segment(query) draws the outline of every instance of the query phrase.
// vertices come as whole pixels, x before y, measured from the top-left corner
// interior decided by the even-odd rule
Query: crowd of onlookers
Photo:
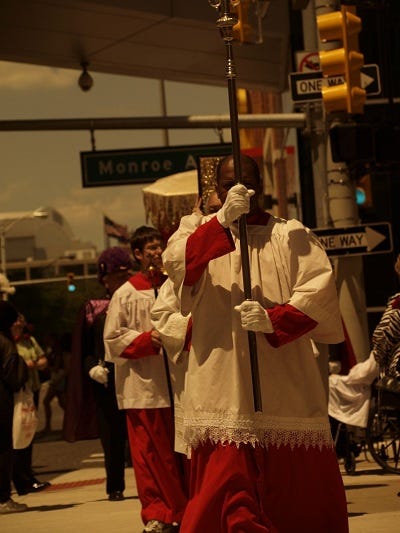
[[[45,423],[42,433],[49,433],[51,429],[52,408],[51,403],[54,397],[57,397],[60,407],[65,409],[67,376],[70,356],[70,336],[59,338],[49,336],[44,349],[33,334],[33,326],[26,321],[25,316],[6,300],[0,300],[2,323],[0,327],[2,346],[1,358],[3,362],[1,392],[4,402],[0,423],[2,427],[0,458],[0,513],[25,510],[26,506],[15,502],[11,497],[11,481],[18,495],[41,491],[51,484],[37,479],[32,467],[33,440],[24,448],[15,447],[8,422],[13,413],[12,405],[13,395],[18,389],[23,388],[31,394],[36,411],[39,409],[39,398],[42,397]],[[7,372],[12,385],[7,388],[4,383],[4,376]],[[6,365],[6,359],[11,357],[10,362]],[[14,369],[12,364],[14,360]]]

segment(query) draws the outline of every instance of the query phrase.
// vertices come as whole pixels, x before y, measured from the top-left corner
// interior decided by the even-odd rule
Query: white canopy
[[[162,178],[142,189],[147,223],[149,221],[164,234],[170,235],[178,226],[182,216],[191,214],[193,208],[198,198],[198,171],[196,169],[175,174]]]

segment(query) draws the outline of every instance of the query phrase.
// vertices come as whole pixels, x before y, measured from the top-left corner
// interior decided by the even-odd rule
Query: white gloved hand
[[[234,310],[240,312],[241,318],[241,323],[244,330],[257,331],[267,333],[273,333],[274,330],[270,319],[265,309],[257,301],[249,300],[245,300],[239,305],[234,307]]]
[[[229,190],[222,208],[218,211],[216,216],[221,225],[226,228],[236,220],[243,214],[248,213],[250,209],[250,199],[255,193],[255,191],[251,189],[247,189],[243,184],[236,184]]]
[[[106,385],[107,385],[108,381],[108,377],[109,371],[107,368],[100,365],[96,365],[89,370],[89,375],[92,379],[101,384]]]

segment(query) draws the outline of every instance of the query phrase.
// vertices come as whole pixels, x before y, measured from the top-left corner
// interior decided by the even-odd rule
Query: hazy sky
[[[72,227],[75,237],[85,241],[91,241],[101,250],[104,246],[103,223],[103,213],[120,224],[127,224],[130,230],[146,222],[141,191],[146,184],[109,187],[83,188],[81,184],[80,152],[91,150],[90,133],[85,131],[49,132],[0,132],[1,159],[0,168],[1,183],[0,212],[33,210],[41,206],[50,206],[60,211]],[[85,94],[78,86],[79,71],[36,66],[0,61],[0,98],[1,120],[28,119],[161,116],[160,83],[156,80],[92,73],[94,84],[91,90]],[[188,115],[225,114],[229,113],[227,92],[225,88],[170,82],[166,82],[167,115]],[[163,132],[156,130],[95,131],[97,150],[155,147],[164,145]],[[200,129],[196,130],[169,130],[170,145],[216,143],[220,140],[213,130]]]

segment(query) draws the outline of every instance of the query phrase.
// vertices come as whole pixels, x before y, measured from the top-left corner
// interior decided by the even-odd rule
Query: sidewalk
[[[28,503],[29,511],[12,515],[1,515],[0,520],[0,530],[4,533],[20,533],[25,530],[34,533],[49,531],[56,533],[80,533],[81,531],[98,532],[140,533],[143,527],[140,517],[140,505],[134,489],[132,489],[133,481],[127,475],[127,481],[129,488],[126,492],[127,499],[120,502],[109,502],[106,498],[103,483],[97,483],[103,473],[100,469],[90,469],[90,480],[77,480],[78,477],[88,478],[88,470],[82,469],[78,475],[65,475],[57,479],[57,482],[69,483],[71,487],[48,489],[42,493],[16,498],[18,502]]]
[[[96,532],[141,533],[143,526],[140,516],[140,505],[137,495],[134,476],[132,468],[126,468],[126,488],[124,501],[112,502],[108,501],[105,489],[105,474],[103,466],[103,454],[98,440],[67,443],[56,438],[59,432],[47,441],[34,441],[34,470],[39,480],[52,482],[51,487],[39,493],[20,496],[13,494],[13,498],[20,503],[25,503],[30,507],[27,512],[0,516],[0,532],[5,533],[20,533],[24,531],[35,533],[50,531],[54,533],[80,533],[81,531]],[[74,464],[78,468],[70,469],[68,463]],[[48,460],[43,460],[46,455]],[[87,456],[82,454],[88,452]]]
[[[341,469],[347,498],[349,517],[350,533],[396,533],[400,527],[400,499],[397,495],[400,491],[400,475],[385,473],[369,458],[369,462],[362,459],[357,462],[357,469],[355,475],[348,475],[341,464]]]
[[[140,516],[140,503],[138,499],[132,467],[126,468],[126,481],[125,501],[109,502],[105,492],[105,474],[103,466],[103,453],[98,439],[73,443],[62,441],[60,428],[48,436],[34,440],[33,461],[35,473],[40,480],[52,482],[52,486],[41,492],[20,497],[13,495],[16,501],[26,503],[29,507],[28,512],[0,516],[0,533],[43,533],[48,530],[54,533],[79,533],[84,530],[90,533],[141,533],[143,526]],[[358,459],[355,475],[349,475],[341,468],[348,502],[350,533],[395,533],[400,530],[400,499],[397,495],[400,490],[400,475],[385,474],[372,459],[361,454]]]
[[[47,382],[41,388],[38,414],[39,418],[38,432],[33,444],[33,466],[35,474],[40,481],[51,481],[51,487],[39,493],[22,496],[11,494],[18,503],[25,503],[30,507],[27,512],[0,516],[0,533],[20,533],[24,531],[32,533],[43,533],[48,530],[54,533],[79,533],[83,531],[90,533],[114,532],[123,533],[141,533],[143,526],[140,516],[141,507],[137,495],[135,478],[131,467],[125,469],[125,500],[116,502],[108,501],[105,489],[104,455],[99,439],[70,443],[63,440],[61,434],[63,419],[63,412],[55,398],[52,402],[52,426],[55,430],[41,438],[41,431],[44,426],[44,413],[42,401],[47,389]]]
[[[52,486],[43,492],[14,498],[19,502],[25,502],[29,507],[29,512],[0,516],[0,532],[5,533],[20,533],[25,530],[34,533],[41,533],[48,530],[57,533],[79,533],[84,530],[90,533],[141,533],[143,526],[140,517],[140,507],[132,468],[126,468],[126,500],[118,502],[109,502],[105,494],[104,471],[102,464],[103,458],[99,440],[69,443],[59,440],[35,443],[35,455],[38,459],[33,464],[40,480],[51,480]],[[399,530],[400,518],[400,498],[396,495],[400,490],[400,476],[383,473],[376,465],[362,459],[357,464],[356,475],[350,476],[343,471],[343,478],[347,495],[351,533],[394,533]],[[70,471],[60,466],[66,462],[67,452],[70,460],[79,467]],[[55,470],[49,469],[50,459],[55,457],[59,463]],[[43,459],[46,455],[49,461],[46,465]]]

